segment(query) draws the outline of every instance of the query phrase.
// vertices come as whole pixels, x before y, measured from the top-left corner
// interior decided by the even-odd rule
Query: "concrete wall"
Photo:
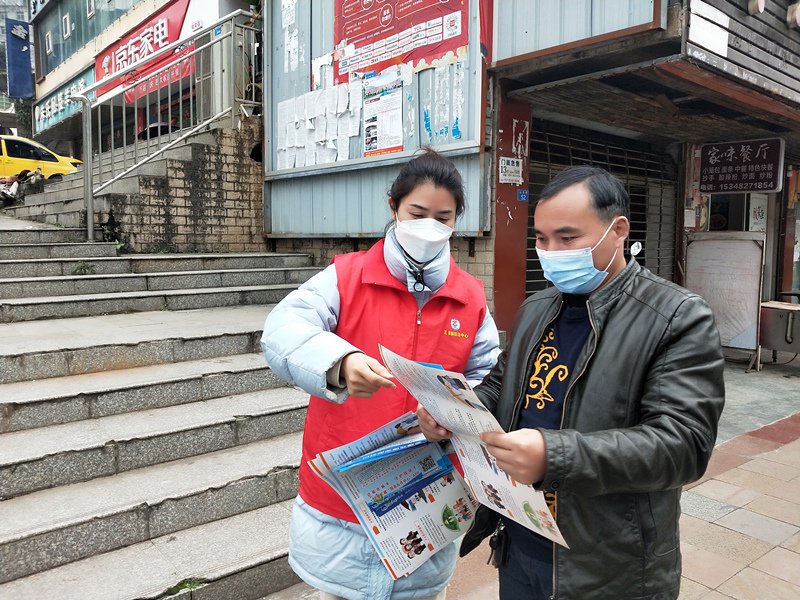
[[[266,247],[262,235],[263,214],[262,201],[263,174],[260,164],[249,159],[249,151],[261,138],[257,117],[243,122],[241,129],[218,129],[213,132],[217,143],[208,145],[193,144],[190,160],[166,159],[167,176],[139,176],[139,193],[110,194],[111,214],[101,225],[126,245],[127,250],[135,252],[225,252],[264,251]]]

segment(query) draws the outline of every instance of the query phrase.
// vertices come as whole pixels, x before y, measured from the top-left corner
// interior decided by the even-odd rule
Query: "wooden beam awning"
[[[791,99],[776,96],[698,64],[683,56],[678,55],[545,83],[510,91],[508,96],[530,102],[534,116],[580,123],[588,127],[593,123],[606,130],[614,130],[656,143],[681,142],[702,143],[760,137],[783,137],[786,141],[786,155],[788,160],[800,160],[800,106]]]

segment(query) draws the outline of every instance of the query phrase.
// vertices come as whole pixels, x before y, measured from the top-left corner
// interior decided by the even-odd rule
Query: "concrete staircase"
[[[4,228],[0,218],[0,582],[0,599],[125,600],[158,598],[256,600],[297,583],[286,561],[290,504],[296,490],[306,395],[276,379],[259,354],[260,329],[271,305],[315,272],[305,256],[270,254],[117,256],[114,244],[80,244],[80,230]]]
[[[64,176],[61,181],[44,182],[43,192],[26,194],[23,204],[6,207],[7,215],[20,219],[49,223],[68,228],[80,228],[85,222],[83,167],[79,167],[77,172]],[[102,191],[94,200],[95,218],[97,224],[107,221],[114,195],[139,194],[141,177],[168,176],[168,163],[175,160],[189,162],[195,159],[197,150],[206,145],[216,143],[213,133],[203,132],[195,135],[142,166]],[[107,181],[115,174],[123,171],[154,151],[157,146],[154,141],[138,141],[122,150],[118,148],[113,156],[109,151],[94,157],[93,172],[94,185]]]

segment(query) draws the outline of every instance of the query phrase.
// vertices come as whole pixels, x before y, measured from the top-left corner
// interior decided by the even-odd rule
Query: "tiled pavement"
[[[705,476],[698,482],[687,487],[683,495],[681,527],[684,578],[681,599],[717,600],[732,598],[738,600],[781,600],[800,599],[800,413],[780,421],[734,438],[718,446]]]
[[[683,573],[680,600],[800,600],[800,357],[788,365],[766,364],[761,372],[744,373],[743,366],[730,362],[726,366],[726,406],[720,426],[718,443],[703,479],[686,487],[682,497],[681,538]],[[448,600],[484,600],[497,598],[497,571],[485,563],[489,553],[485,544],[460,561],[448,590]],[[780,355],[779,361],[789,360],[792,355]]]

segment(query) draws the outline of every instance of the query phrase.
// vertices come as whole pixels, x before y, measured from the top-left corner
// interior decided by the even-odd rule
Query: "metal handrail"
[[[255,43],[260,30],[241,22],[240,17],[253,17],[252,12],[237,10],[181,40],[176,41],[91,85],[70,98],[83,104],[84,176],[84,201],[86,212],[87,240],[94,241],[94,196],[139,168],[216,122],[229,117],[233,126],[240,107],[246,116],[245,107],[256,107],[260,105],[253,75],[258,69],[255,59]],[[188,52],[177,55],[166,64],[130,83],[124,83],[95,99],[89,99],[93,92],[147,67],[189,44],[194,44],[221,26],[228,28]],[[107,132],[109,180],[104,182],[103,135]],[[95,188],[93,149],[97,152],[98,180]],[[138,119],[143,128],[127,127],[129,118]],[[174,127],[181,129],[188,123],[190,129],[173,138]],[[92,110],[97,116],[97,130],[93,133]],[[115,120],[115,109],[121,113],[121,119]],[[120,162],[117,155],[117,149],[123,150]],[[121,133],[121,140],[115,147],[116,137]],[[123,170],[114,174],[119,162]],[[150,116],[157,118],[151,125]],[[156,150],[151,151],[153,139]],[[108,120],[102,120],[107,111]],[[162,133],[165,125],[168,133]],[[133,146],[132,158],[129,150]],[[133,164],[128,166],[131,157]]]
[[[120,173],[93,190],[93,194],[97,194],[104,189],[130,173],[183,141],[205,127],[216,121],[221,119],[231,112],[233,108],[229,107],[194,127],[186,133],[166,145],[159,148],[159,149],[131,167]]]
[[[153,73],[148,74],[147,78],[151,78],[160,73],[168,70],[176,64],[188,59],[208,48],[218,44],[223,40],[233,35],[233,31],[228,31],[200,47],[186,54],[182,54],[172,62]],[[94,108],[104,102],[125,94],[141,84],[141,80],[136,80],[127,86],[118,90],[114,90],[112,95],[106,95],[96,100],[92,106]],[[184,40],[181,45],[185,45],[188,40]],[[82,93],[85,95],[87,92],[85,88]],[[118,79],[117,76],[111,79]]]

